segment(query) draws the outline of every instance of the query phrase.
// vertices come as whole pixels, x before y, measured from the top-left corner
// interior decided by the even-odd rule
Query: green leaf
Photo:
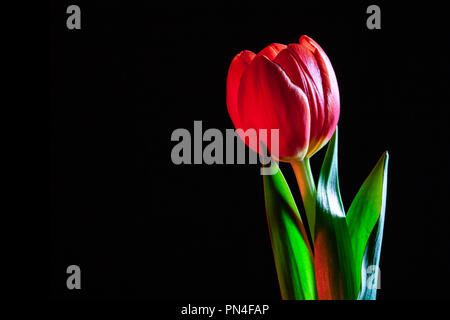
[[[288,185],[281,171],[276,164],[272,164],[278,169],[276,173],[272,175],[264,175],[264,190],[266,205],[266,210],[272,247],[282,298],[288,300],[312,300],[317,299],[312,252],[307,237],[302,221]]]
[[[383,234],[386,200],[388,163],[389,157],[387,151],[381,157],[370,174],[366,179],[354,199],[349,209],[347,216],[347,222],[353,249],[355,260],[355,269],[357,273],[357,287],[361,289],[358,299],[365,300],[374,300],[376,299],[379,264]],[[369,282],[367,278],[368,272],[370,275]]]
[[[356,299],[358,294],[355,279],[353,252],[345,217],[345,213],[340,194],[338,174],[338,150],[337,146],[338,138],[338,131],[337,129],[329,142],[327,150],[321,170],[318,182],[316,205],[316,220],[314,250],[314,261],[317,284],[318,296],[320,300]]]

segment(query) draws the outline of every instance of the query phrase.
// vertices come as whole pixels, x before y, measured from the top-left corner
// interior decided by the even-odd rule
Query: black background
[[[227,70],[234,55],[245,49],[256,52],[272,42],[287,43],[297,42],[302,33],[310,36],[324,48],[334,67],[340,88],[341,104],[339,158],[341,191],[345,209],[384,150],[390,153],[387,211],[381,262],[382,281],[378,299],[427,299],[448,298],[449,245],[448,218],[449,177],[448,102],[449,89],[448,32],[444,8],[434,3],[381,3],[382,30],[368,30],[366,8],[371,2],[274,1],[270,4],[216,1],[200,4],[189,2],[159,4],[112,1],[53,1],[51,8],[51,104],[52,108],[51,163],[52,167],[51,188],[51,298],[237,299],[280,299],[265,215],[262,181],[258,165],[174,165],[171,161],[171,132],[177,128],[186,128],[193,133],[193,120],[203,120],[203,128],[233,128],[225,103]],[[82,272],[82,291],[66,289],[66,267],[72,264],[80,265]],[[80,4],[82,15],[82,30],[67,30],[66,9],[69,4]],[[324,155],[323,149],[311,161],[316,178]],[[300,199],[289,168],[283,167],[295,197]]]

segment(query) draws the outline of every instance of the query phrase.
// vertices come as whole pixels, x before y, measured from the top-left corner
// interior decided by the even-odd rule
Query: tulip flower
[[[266,146],[274,159],[291,163],[297,180],[306,213],[307,225],[303,222],[286,181],[280,170],[274,175],[264,176],[264,191],[268,224],[281,293],[283,299],[376,299],[376,287],[366,281],[371,270],[378,270],[383,230],[386,199],[388,152],[384,153],[360,189],[346,214],[340,197],[337,158],[338,132],[337,127],[340,111],[339,89],[333,67],[323,49],[309,37],[303,35],[297,43],[286,45],[273,43],[256,54],[250,51],[241,51],[232,61],[227,76],[227,108],[232,121],[245,143],[256,152],[262,153],[261,146]],[[308,159],[328,143],[328,148],[320,171],[317,190]],[[258,142],[248,141],[243,133],[250,129],[257,131],[278,129],[279,137],[278,146],[273,145],[267,134],[258,135]],[[309,229],[310,238],[306,235]]]
[[[227,105],[230,116],[236,128],[246,129],[279,129],[279,155],[273,155],[283,161],[299,161],[310,157],[324,146],[329,140],[333,134],[337,125],[340,110],[339,93],[336,77],[330,61],[320,46],[308,36],[302,36],[298,43],[284,45],[275,43],[268,46],[257,54],[250,51],[242,51],[232,61],[229,69],[227,81]],[[263,141],[270,150],[270,141]]]

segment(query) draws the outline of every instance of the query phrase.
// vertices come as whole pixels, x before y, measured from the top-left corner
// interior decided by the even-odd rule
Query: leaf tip
[[[387,164],[389,160],[389,154],[388,150],[387,150],[383,153],[382,158],[384,162],[384,165],[388,165]]]

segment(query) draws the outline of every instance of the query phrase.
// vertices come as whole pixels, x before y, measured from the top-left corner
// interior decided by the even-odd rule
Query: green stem
[[[311,236],[313,242],[314,244],[314,236],[316,216],[316,188],[309,161],[309,159],[305,159],[302,161],[295,161],[291,162],[297,181],[299,187],[306,213],[307,220]]]

